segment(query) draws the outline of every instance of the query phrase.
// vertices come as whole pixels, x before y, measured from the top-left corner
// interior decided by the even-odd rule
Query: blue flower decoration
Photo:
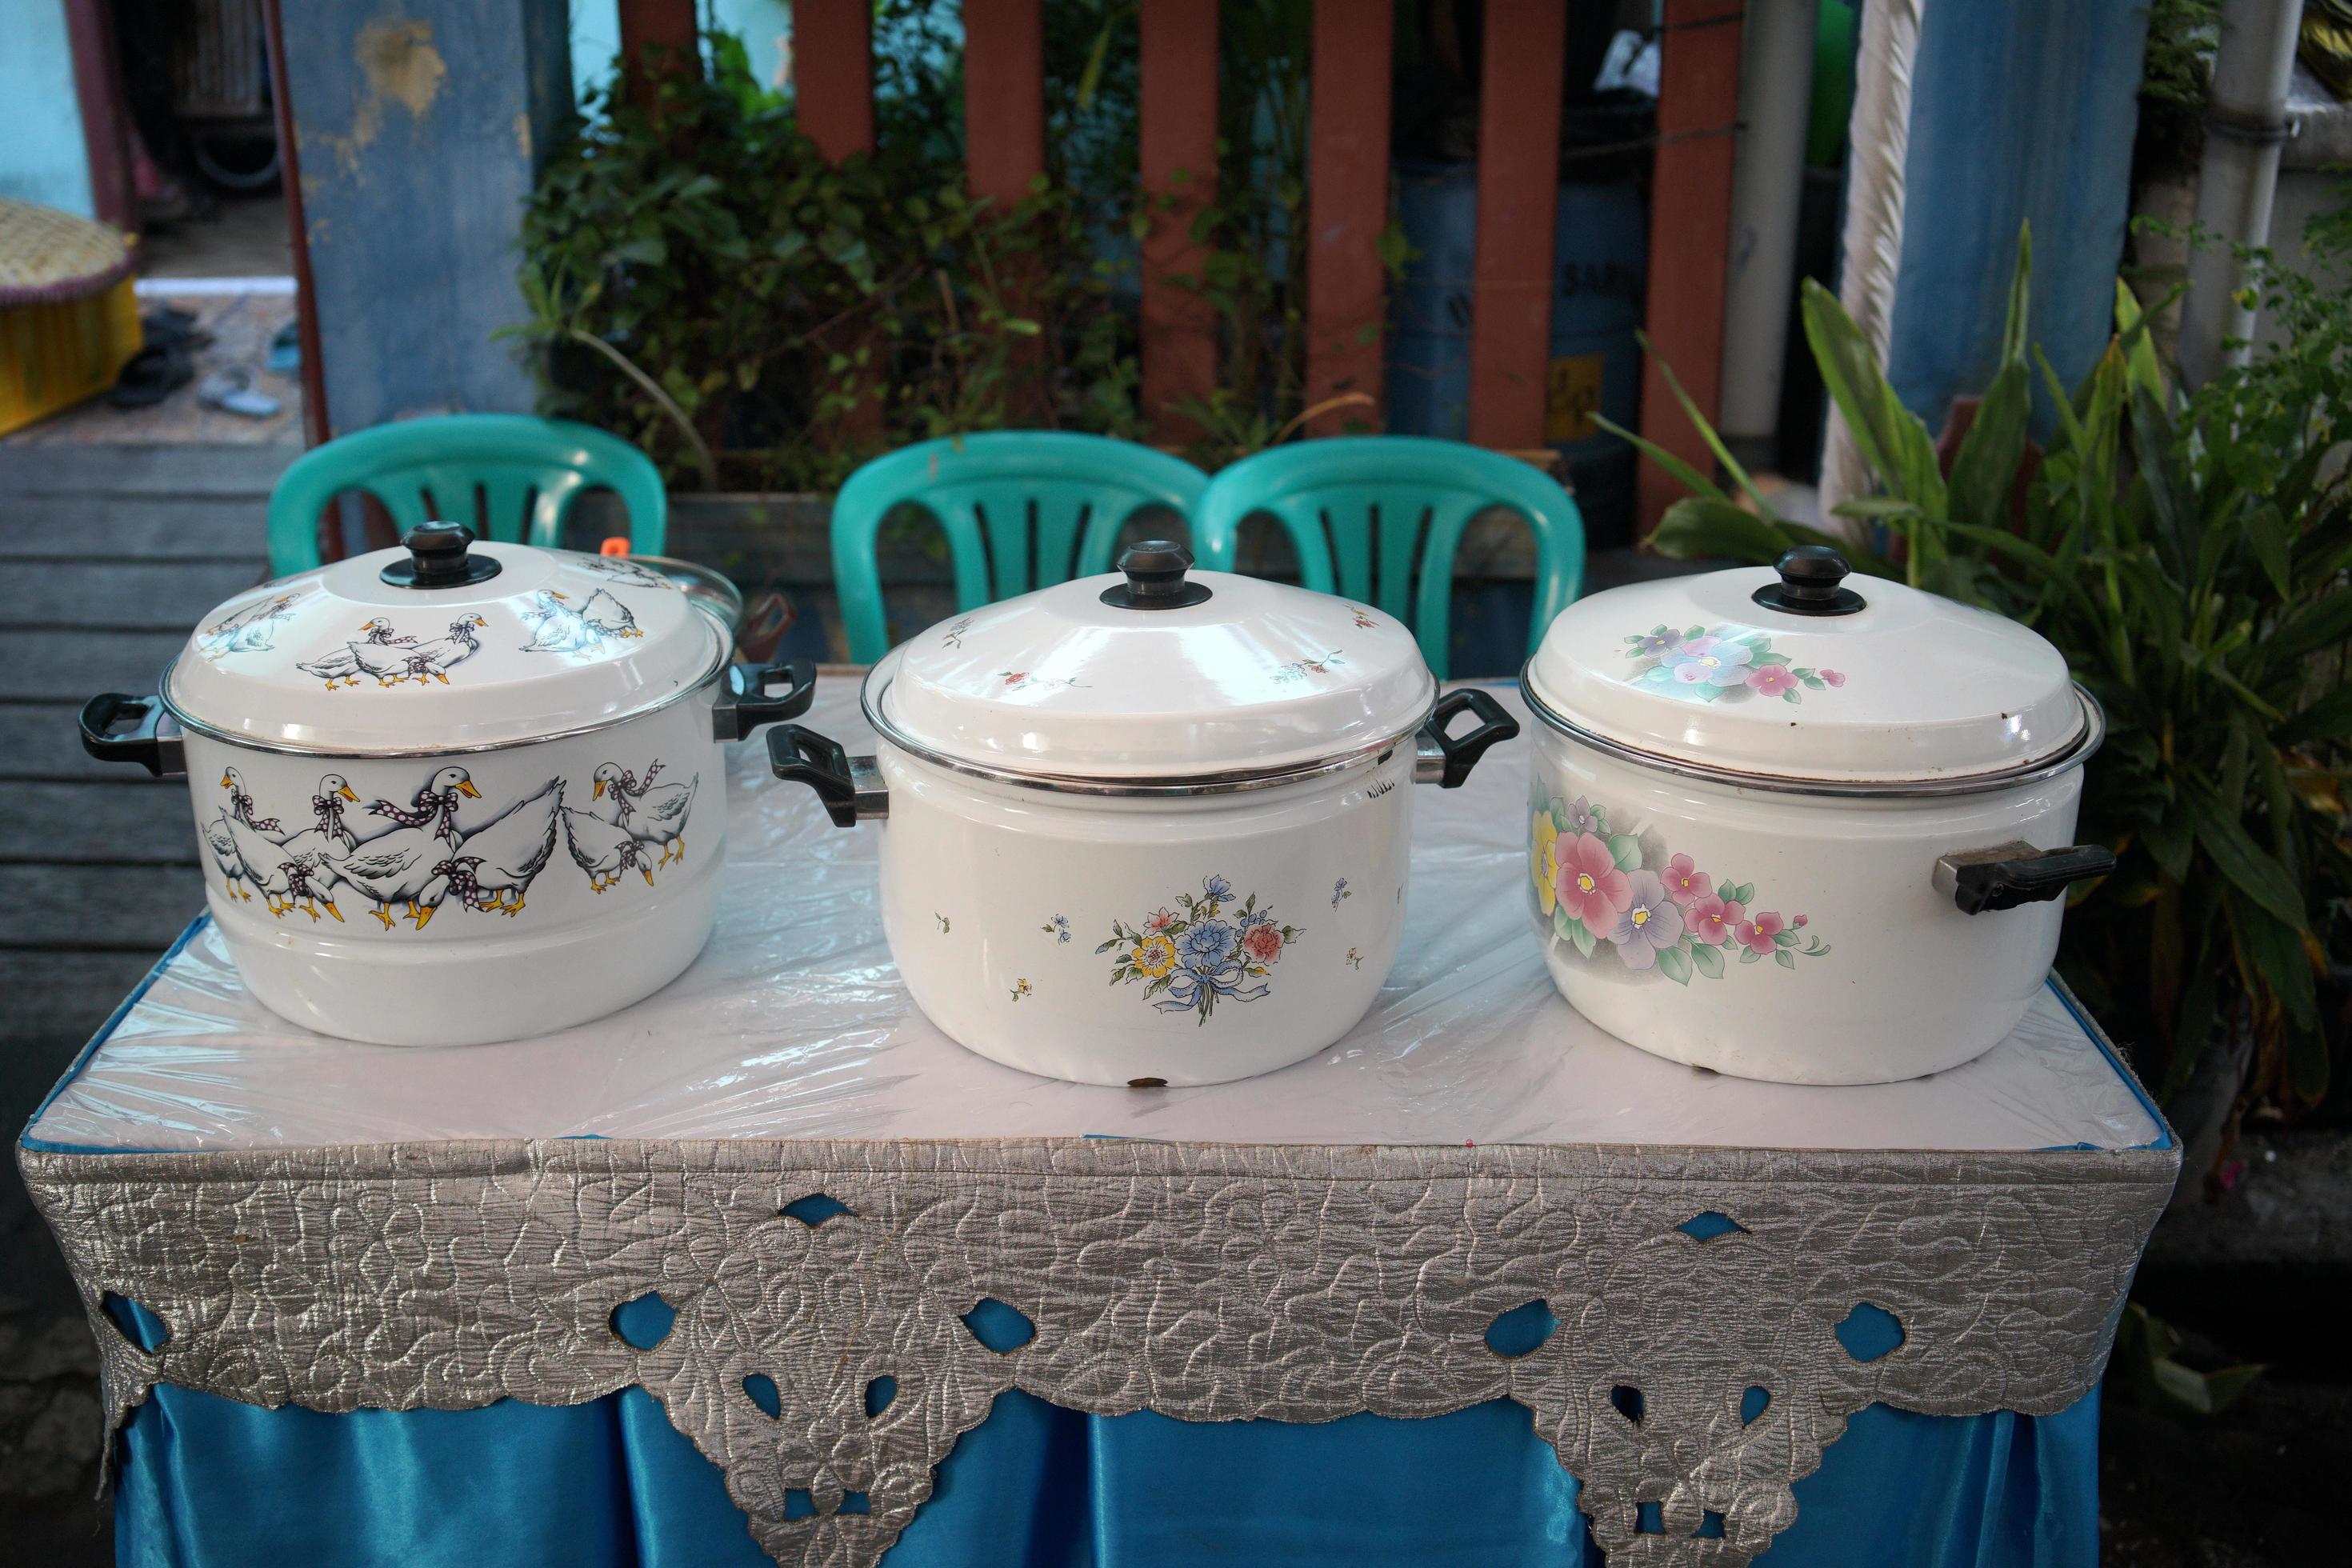
[[[1238,938],[1234,927],[1220,919],[1194,923],[1176,940],[1180,960],[1186,968],[1200,973],[1213,973],[1224,967],[1232,958]]]
[[[1206,898],[1212,900],[1222,902],[1231,899],[1233,892],[1232,884],[1224,878],[1213,874],[1204,878],[1202,885]]]

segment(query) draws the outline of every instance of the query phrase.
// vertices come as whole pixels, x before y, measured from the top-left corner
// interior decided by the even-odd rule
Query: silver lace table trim
[[[1108,1141],[691,1142],[562,1140],[163,1155],[18,1152],[29,1187],[65,1250],[100,1340],[110,1429],[161,1382],[270,1407],[468,1408],[506,1398],[562,1405],[642,1385],[724,1476],[758,1542],[779,1563],[861,1568],[877,1562],[931,1491],[933,1468],[1010,1387],[1092,1415],[1150,1409],[1191,1421],[1435,1415],[1507,1395],[1576,1477],[1596,1539],[1616,1564],[1747,1563],[1796,1517],[1791,1491],[1856,1410],[1875,1401],[1926,1414],[2057,1413],[2095,1384],[2140,1250],[2178,1173],[2175,1151],[1886,1154],[1639,1147],[1306,1147]],[[1835,1328],[1860,1301],[1894,1314],[1903,1344],[1867,1364],[1842,1348]],[[1501,1356],[1485,1339],[1496,1317],[1540,1299],[1559,1324],[1530,1354]],[[986,1298],[1013,1305],[1035,1326],[1025,1346],[992,1352],[962,1320]],[[667,1337],[638,1351],[611,1327],[616,1307],[651,1291],[677,1309]],[[132,1346],[100,1306],[110,1291],[152,1310],[171,1336],[152,1356]],[[847,1208],[814,1225],[782,1211],[820,1192]],[[772,1378],[782,1409],[771,1418],[744,1389],[753,1373]],[[1637,1502],[1662,1502],[1665,1535],[1635,1533]],[[1740,1226],[1703,1241],[1683,1225],[1711,1213]],[[867,1384],[887,1375],[898,1394],[869,1420]],[[786,1490],[805,1490],[815,1514],[787,1520]],[[1743,1426],[1742,1395],[1765,1387],[1769,1405]],[[1709,1510],[1723,1516],[1722,1539],[1692,1539]],[[1640,1420],[1621,1414],[1620,1386],[1640,1390]],[[868,1512],[838,1512],[846,1493],[864,1493]]]

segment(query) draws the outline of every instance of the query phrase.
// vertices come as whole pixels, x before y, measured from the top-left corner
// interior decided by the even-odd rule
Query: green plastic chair
[[[1206,474],[1183,460],[1129,442],[1075,433],[1024,431],[976,434],[920,443],[867,462],[850,476],[834,504],[831,538],[835,576],[852,658],[860,664],[877,661],[890,647],[877,557],[876,538],[886,517],[900,505],[918,506],[937,520],[948,538],[960,610],[1108,570],[1119,533],[1129,516],[1148,506],[1160,506],[1186,515],[1209,483]]]
[[[343,491],[361,490],[382,501],[401,532],[434,519],[463,522],[491,540],[554,546],[573,504],[585,489],[605,486],[617,492],[628,514],[632,553],[663,554],[667,531],[667,497],[658,469],[642,451],[622,438],[583,424],[517,415],[478,414],[427,417],[380,425],[337,438],[305,454],[285,471],[273,490],[268,513],[271,574],[279,576],[321,564],[318,521],[328,502]]]
[[[1585,563],[1584,529],[1579,507],[1559,485],[1518,458],[1453,441],[1412,437],[1338,437],[1304,441],[1265,451],[1221,470],[1193,510],[1194,551],[1204,567],[1234,570],[1243,521],[1258,513],[1271,514],[1294,542],[1306,586],[1371,604],[1414,627],[1425,660],[1441,679],[1448,676],[1451,592],[1455,555],[1468,522],[1488,509],[1505,509],[1522,516],[1533,532],[1537,556],[1536,595],[1527,642],[1530,654],[1554,616],[1580,593]],[[1417,595],[1412,588],[1416,564],[1421,577]]]

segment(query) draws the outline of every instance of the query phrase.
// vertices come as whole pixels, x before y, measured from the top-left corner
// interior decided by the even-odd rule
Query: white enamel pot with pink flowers
[[[2018,623],[1889,581],[1859,582],[1831,549],[1807,546],[1778,564],[1634,584],[1580,601],[1559,615],[1521,677],[1535,718],[1527,898],[1552,977],[1568,1001],[1595,1024],[1651,1053],[1734,1075],[1795,1083],[1864,1083],[1916,1078],[1972,1059],[2012,1029],[2050,970],[2069,886],[2113,869],[2106,849],[2073,844],[2084,764],[2103,738],[2102,714],[2050,644]]]
[[[1517,734],[1518,724],[1484,690],[1440,694],[1410,630],[1370,607],[1277,584],[1191,568],[1183,549],[1155,541],[1121,555],[1121,574],[1087,577],[974,610],[921,632],[875,666],[862,694],[878,752],[851,758],[838,742],[795,724],[771,732],[775,773],[814,788],[836,823],[880,832],[880,910],[888,943],[914,1001],[944,1033],[981,1054],[1034,1073],[1080,1082],[1202,1084],[1260,1074],[1312,1055],[1349,1030],[1372,1003],[1395,958],[1403,924],[1414,783],[1458,785],[1488,746]],[[1445,727],[1465,710],[1481,721],[1454,736]]]

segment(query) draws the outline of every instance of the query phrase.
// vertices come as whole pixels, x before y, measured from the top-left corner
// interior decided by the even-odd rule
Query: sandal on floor
[[[198,387],[198,399],[206,405],[247,417],[260,419],[275,416],[282,405],[277,398],[251,390],[252,372],[243,367],[231,367],[209,374]]]
[[[194,361],[188,349],[179,342],[145,347],[125,364],[109,395],[110,404],[120,409],[135,409],[158,405],[178,388],[194,379]]]

